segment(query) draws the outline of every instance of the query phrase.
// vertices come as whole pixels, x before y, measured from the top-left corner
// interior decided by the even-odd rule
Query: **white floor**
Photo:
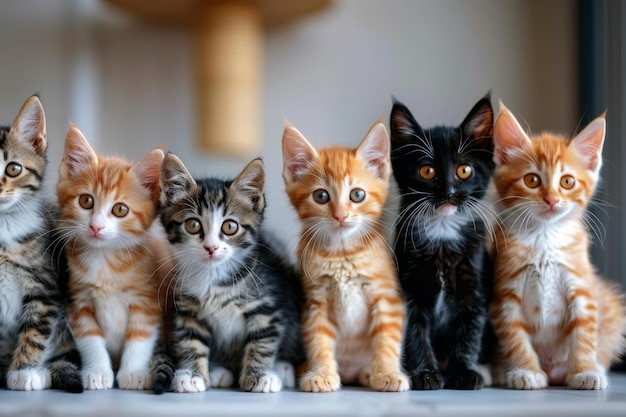
[[[478,391],[413,391],[402,393],[382,393],[356,388],[345,388],[339,392],[327,394],[311,394],[290,390],[274,394],[256,394],[220,389],[198,394],[182,394],[168,393],[157,397],[150,392],[139,392],[116,390],[87,392],[80,394],[70,394],[56,391],[22,392],[0,391],[0,416],[44,416],[49,417],[98,416],[109,417],[146,416],[188,417],[197,416],[234,416],[241,417],[264,416],[368,416],[405,416],[416,417],[429,415],[470,417],[475,416],[589,416],[626,416],[626,374],[613,373],[608,391],[579,391],[562,388],[551,388],[540,391],[518,391],[488,388]]]

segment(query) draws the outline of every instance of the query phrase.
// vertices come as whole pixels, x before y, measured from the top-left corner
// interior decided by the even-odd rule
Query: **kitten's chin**
[[[458,208],[457,206],[450,203],[445,203],[436,208],[436,210],[437,214],[441,216],[451,216],[455,214],[457,212]]]

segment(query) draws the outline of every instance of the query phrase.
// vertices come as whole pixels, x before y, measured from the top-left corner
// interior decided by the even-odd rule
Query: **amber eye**
[[[231,220],[227,220],[222,223],[221,231],[226,235],[234,235],[238,230],[239,226],[235,221]]]
[[[120,218],[124,217],[128,214],[129,210],[129,209],[125,204],[121,203],[116,203],[113,207],[111,213],[116,216]]]
[[[472,174],[473,170],[472,170],[471,166],[470,166],[466,164],[462,164],[464,165],[459,165],[457,168],[456,173],[459,178],[464,180],[469,178]]]
[[[93,208],[94,204],[94,200],[92,196],[87,194],[82,194],[84,195],[79,196],[79,205],[84,209],[88,209],[86,210]]]
[[[312,195],[314,200],[318,203],[321,204],[325,204],[329,202],[330,198],[329,194],[326,190],[322,189],[317,189],[319,190],[314,191]]]
[[[8,164],[5,170],[6,175],[10,177],[16,177],[20,175],[22,171],[22,167],[20,164],[12,162]]]
[[[561,187],[565,189],[569,190],[573,188],[576,182],[576,181],[574,177],[570,175],[565,175],[561,177],[560,183]]]
[[[350,191],[350,199],[352,202],[359,203],[363,201],[365,199],[366,193],[365,191],[359,188],[356,188]]]
[[[541,182],[541,180],[539,176],[535,174],[527,174],[524,178],[524,182],[527,187],[532,188],[536,188],[540,186]]]
[[[424,165],[419,168],[419,173],[421,177],[427,180],[430,180],[434,178],[436,174],[435,168],[431,165]]]
[[[192,218],[185,221],[185,228],[187,232],[193,235],[200,233],[202,229],[202,225],[200,221],[196,218]]]

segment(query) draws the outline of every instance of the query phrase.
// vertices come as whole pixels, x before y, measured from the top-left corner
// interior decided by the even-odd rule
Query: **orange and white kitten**
[[[77,127],[72,124],[67,134],[57,191],[61,214],[61,229],[67,239],[65,248],[68,260],[70,277],[68,315],[82,361],[82,381],[85,389],[107,389],[113,387],[115,370],[118,387],[124,389],[152,389],[151,361],[162,326],[162,314],[158,297],[161,280],[158,270],[166,256],[161,251],[164,246],[164,234],[153,223],[157,215],[159,192],[160,169],[164,154],[160,149],[154,149],[133,165],[120,158],[98,155]]]
[[[317,150],[292,126],[287,123],[283,135],[283,176],[289,198],[301,221],[302,227],[297,252],[306,301],[303,313],[303,331],[309,366],[299,382],[301,390],[311,392],[329,392],[339,390],[341,383],[368,385],[378,391],[404,391],[409,389],[409,380],[401,369],[400,360],[405,311],[397,278],[397,272],[386,241],[386,233],[380,221],[388,191],[391,172],[388,134],[383,123],[377,122],[356,149],[333,147]]]
[[[602,161],[601,155],[605,133],[605,117],[600,115],[572,139],[548,133],[528,137],[508,108],[502,106],[494,127],[494,157],[496,168],[491,195],[502,222],[492,253],[495,269],[494,296],[491,308],[492,321],[500,343],[500,358],[505,367],[495,381],[516,389],[540,389],[550,385],[565,385],[578,389],[604,389],[608,386],[607,369],[624,348],[624,307],[616,290],[597,275],[591,263],[588,250],[590,241],[585,221],[586,208],[595,191]]]

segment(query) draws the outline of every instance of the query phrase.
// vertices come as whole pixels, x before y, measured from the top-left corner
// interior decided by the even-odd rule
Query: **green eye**
[[[117,203],[113,206],[112,210],[112,214],[120,218],[124,217],[128,214],[129,210],[129,209],[125,204],[121,203]]]
[[[239,224],[232,220],[225,220],[222,225],[221,230],[225,235],[229,235],[229,236],[233,235],[238,232]]]
[[[185,221],[185,228],[187,232],[193,235],[200,233],[202,230],[202,226],[201,222],[197,219],[196,218],[192,218]]]
[[[94,200],[92,196],[87,194],[84,194],[79,196],[79,205],[84,209],[88,209],[86,210],[93,208],[94,204]]]
[[[352,202],[359,203],[363,201],[365,199],[366,193],[365,191],[359,188],[356,188],[350,191],[350,199]]]
[[[10,177],[14,178],[20,175],[22,171],[22,166],[17,163],[13,162],[8,164],[5,170],[5,174]]]
[[[325,204],[329,202],[330,198],[329,194],[326,190],[322,189],[317,189],[319,190],[314,191],[312,195],[314,200],[315,201],[320,204]]]

